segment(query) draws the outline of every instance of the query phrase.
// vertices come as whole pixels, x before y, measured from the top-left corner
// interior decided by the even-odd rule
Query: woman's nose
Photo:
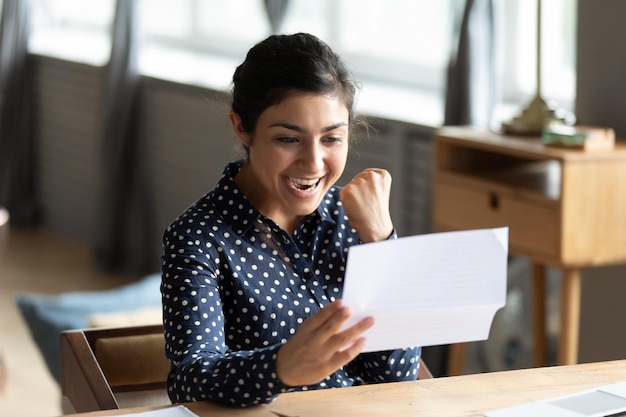
[[[301,156],[301,159],[308,169],[313,172],[317,172],[323,169],[324,163],[324,155],[323,150],[319,144],[311,144],[305,148]]]

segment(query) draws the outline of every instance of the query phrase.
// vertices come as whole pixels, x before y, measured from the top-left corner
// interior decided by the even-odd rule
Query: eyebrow
[[[302,133],[304,132],[304,129],[299,126],[286,123],[278,123],[268,126],[271,127],[282,127],[287,129],[296,131]],[[327,127],[326,127],[321,130],[324,132],[329,132],[338,128],[343,127],[348,125],[344,122],[340,122]]]

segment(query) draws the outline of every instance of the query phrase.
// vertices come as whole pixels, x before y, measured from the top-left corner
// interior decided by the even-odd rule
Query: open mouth
[[[291,187],[300,191],[306,192],[310,192],[316,189],[320,182],[320,178],[314,179],[307,179],[291,177],[286,177],[288,182],[291,186]]]

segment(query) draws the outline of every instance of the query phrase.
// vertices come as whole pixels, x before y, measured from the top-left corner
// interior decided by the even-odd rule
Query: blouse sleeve
[[[367,383],[394,382],[402,381],[417,380],[421,351],[421,347],[412,347],[412,348],[375,352],[369,352],[361,354],[347,365],[348,370],[351,375],[360,379]]]
[[[225,339],[224,320],[219,288],[217,262],[217,250],[208,248],[189,237],[168,229],[164,235],[164,248],[162,260],[162,282],[161,286],[166,355],[172,367],[168,378],[168,393],[172,403],[207,400],[211,400],[241,407],[271,402],[278,394],[290,390],[277,378],[275,370],[276,355],[280,345],[274,345],[251,351],[230,351]]]

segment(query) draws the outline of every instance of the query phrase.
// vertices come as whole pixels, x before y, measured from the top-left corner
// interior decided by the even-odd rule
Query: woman
[[[396,237],[389,211],[390,175],[382,169],[369,169],[359,174],[342,189],[334,185],[345,168],[351,128],[355,122],[354,99],[356,88],[344,63],[326,44],[310,34],[272,36],[254,46],[234,73],[232,107],[229,115],[234,131],[246,151],[245,159],[228,164],[217,186],[180,215],[163,234],[162,293],[167,356],[172,364],[167,386],[172,402],[213,400],[241,407],[270,402],[280,393],[369,383],[417,379],[420,348],[360,354],[365,341],[361,334],[374,324],[371,316],[341,331],[351,312],[340,302],[348,247],[363,242],[371,242]]]

